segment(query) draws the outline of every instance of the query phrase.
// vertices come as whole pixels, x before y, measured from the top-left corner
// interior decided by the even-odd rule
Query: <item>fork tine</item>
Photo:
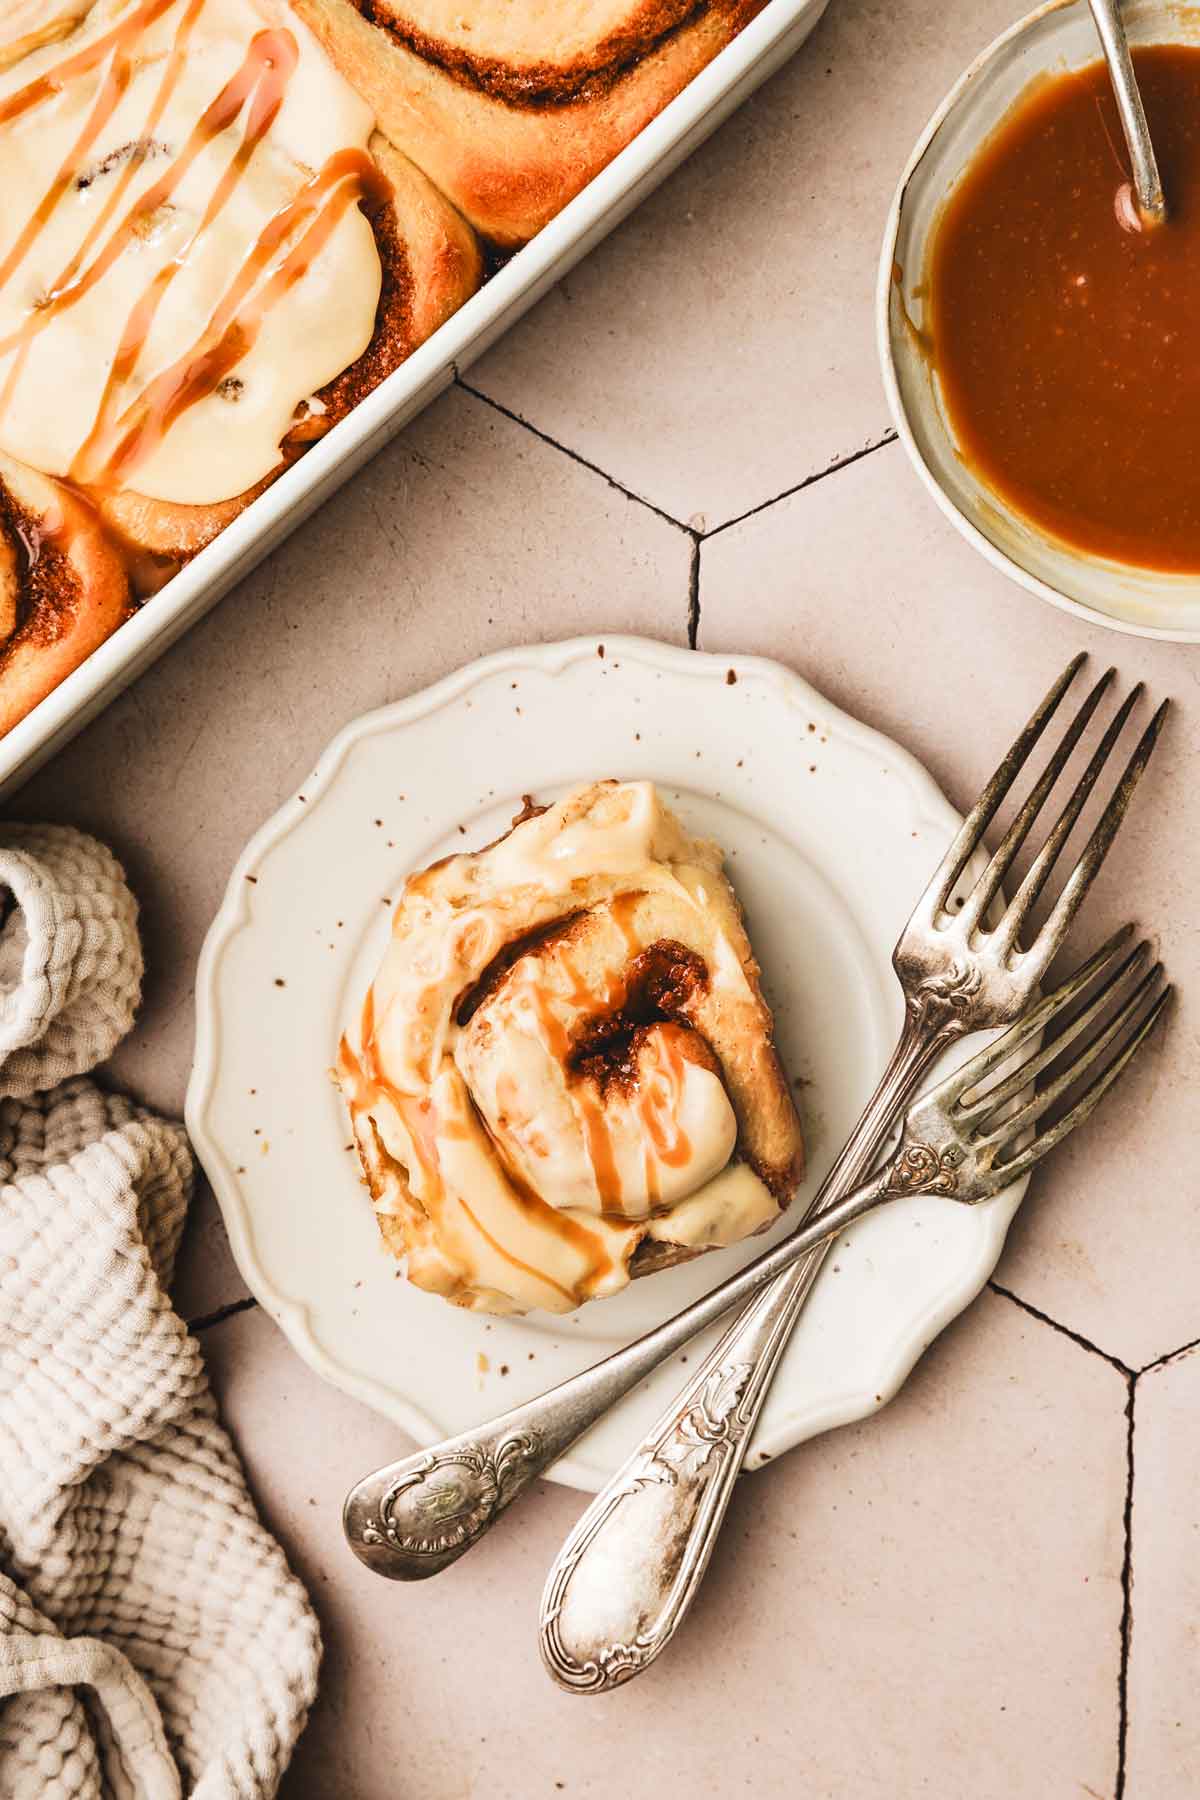
[[[1098,1060],[1122,1034],[1162,974],[1162,964],[1157,962],[1142,977],[1132,993],[1104,1028],[1083,1049],[1063,1071],[1034,1094],[1029,1101],[989,1130],[985,1128],[979,1132],[980,1142],[1000,1142],[1008,1140],[1044,1114],[1071,1088],[1085,1070]],[[1053,1062],[1062,1041],[1058,1040],[1045,1052],[1045,1063]],[[1098,1003],[1086,1010],[1094,1015]],[[1026,1079],[1034,1079],[1031,1070]],[[994,1110],[987,1118],[995,1117]]]
[[[1091,1083],[1074,1107],[1048,1130],[1038,1134],[1033,1143],[1007,1161],[995,1163],[987,1178],[986,1191],[993,1194],[1022,1176],[1068,1135],[1092,1113],[1104,1095],[1125,1069],[1149,1034],[1172,995],[1173,989],[1169,985],[1163,989],[1123,1049]]]
[[[1004,952],[1015,944],[1021,928],[1044,888],[1046,882],[1099,776],[1107,762],[1143,689],[1143,684],[1139,682],[1133,688],[1110,723],[1083,773],[997,927],[996,945]]]
[[[1022,768],[1086,657],[1083,651],[1074,657],[1049,691],[987,784],[960,828],[927,889],[923,901],[936,912],[944,903],[952,887]]]
[[[973,1100],[960,1102],[959,1116],[967,1121],[981,1121],[996,1115],[997,1111],[1030,1085],[1042,1071],[1058,1059],[1066,1048],[1104,1012],[1120,986],[1134,970],[1144,963],[1150,949],[1148,941],[1142,941],[1128,955],[1120,965],[1104,982],[1088,1005],[1075,1014],[1051,1043],[1040,1048],[1009,1075]],[[1062,998],[1062,989],[1050,997],[1054,1004],[1052,1016],[1063,1009],[1073,995]],[[1077,994],[1081,989],[1073,984]]]
[[[957,925],[970,934],[987,912],[1013,860],[1025,841],[1037,817],[1104,694],[1115,678],[1116,670],[1111,666],[1093,687],[1063,735],[1059,745],[957,916]]]
[[[1012,1026],[946,1077],[935,1091],[941,1103],[948,1106],[976,1087],[1023,1044],[1042,1030],[1066,1006],[1085,990],[1098,975],[1107,970],[1132,935],[1133,925],[1125,924],[1065,981],[1051,993],[1024,1012]]]
[[[1028,953],[1025,967],[1038,979],[1062,943],[1121,826],[1134,791],[1143,774],[1157,742],[1171,702],[1165,699],[1159,706],[1126,765],[1119,782],[1055,904]],[[1032,898],[1016,918],[1006,915],[1001,931],[1000,945],[1004,949],[1012,948]],[[1009,913],[1014,913],[1021,902],[1020,893]]]

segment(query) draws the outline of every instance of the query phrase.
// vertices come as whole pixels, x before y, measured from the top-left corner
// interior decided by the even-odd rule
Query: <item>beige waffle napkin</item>
[[[82,1075],[110,1053],[132,1022],[143,973],[134,902],[115,859],[95,841],[62,827],[1,826],[0,839],[0,1075],[0,1795],[5,1800],[171,1800],[186,1793],[204,1800],[273,1795],[314,1696],[320,1649],[316,1621],[280,1550],[256,1518],[231,1441],[217,1421],[199,1349],[166,1298],[192,1181],[192,1161],[182,1129],[99,1089]]]

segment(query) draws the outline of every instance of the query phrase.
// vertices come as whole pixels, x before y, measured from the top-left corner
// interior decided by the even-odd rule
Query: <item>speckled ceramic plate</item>
[[[244,1280],[313,1368],[426,1443],[462,1429],[573,1372],[649,1327],[763,1248],[763,1242],[711,1254],[567,1316],[502,1320],[461,1312],[407,1285],[381,1248],[329,1067],[339,1033],[356,1010],[386,942],[391,904],[407,872],[456,848],[496,837],[530,792],[545,799],[596,776],[653,777],[688,826],[722,842],[764,972],[782,1056],[797,1085],[811,1162],[796,1218],[870,1094],[898,1032],[902,1006],[889,961],[894,940],[958,822],[927,774],[899,747],[847,717],[784,667],[752,658],[717,658],[632,639],[584,640],[508,652],[469,666],[426,692],[353,723],[334,741],[303,788],[263,827],[241,856],[199,962],[196,1059],[187,1104],[188,1127],[221,1206]],[[871,1412],[894,1393],[925,1346],[976,1293],[995,1264],[1020,1192],[1014,1189],[982,1209],[916,1198],[858,1223],[829,1258],[772,1387],[748,1462],[751,1468],[821,1430]],[[555,1472],[563,1482],[594,1489],[616,1468],[669,1397],[679,1369],[669,1366],[593,1430]]]

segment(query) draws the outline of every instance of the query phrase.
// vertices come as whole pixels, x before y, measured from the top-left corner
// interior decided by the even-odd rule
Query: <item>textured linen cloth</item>
[[[303,1591],[255,1514],[239,1463],[217,1416],[198,1348],[166,1296],[192,1183],[192,1160],[183,1131],[83,1078],[131,1027],[143,971],[134,900],[113,857],[95,841],[63,827],[0,826],[0,1111],[0,1797],[4,1800],[171,1800],[186,1794],[209,1800],[273,1795],[315,1694],[320,1637]]]

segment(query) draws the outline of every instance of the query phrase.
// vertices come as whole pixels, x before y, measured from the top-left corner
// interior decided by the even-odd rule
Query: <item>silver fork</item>
[[[1158,962],[1141,975],[1150,949],[1145,942],[1122,957],[1132,929],[1127,926],[1058,989],[914,1103],[904,1118],[898,1147],[865,1183],[818,1214],[769,1254],[794,1260],[825,1245],[863,1215],[901,1198],[932,1195],[975,1206],[1021,1177],[1088,1117],[1142,1045],[1170,996]],[[674,1405],[666,1424],[583,1513],[552,1566],[541,1602],[541,1648],[550,1673],[572,1691],[601,1692],[629,1680],[652,1662],[671,1638],[700,1577],[694,1567],[675,1558],[676,1592],[645,1622],[637,1595],[644,1580],[655,1594],[658,1575],[644,1563],[662,1544],[676,1489],[739,1429],[739,1382],[724,1362],[711,1367],[681,1431]],[[650,1547],[635,1553],[624,1531],[615,1542],[604,1542],[607,1523],[632,1490],[648,1499],[639,1523],[654,1523]],[[1049,1043],[1015,1060],[1102,975],[1107,979]],[[1031,1137],[1030,1128],[1095,1070],[1066,1113]],[[1061,1067],[1053,1068],[1078,1038],[1092,1035]],[[1048,1069],[1052,1076],[1040,1090],[1032,1085]]]
[[[641,1444],[584,1515],[567,1547],[577,1549],[585,1527],[592,1535],[551,1602],[548,1586],[540,1625],[543,1659],[555,1680],[574,1691],[605,1692],[652,1662],[676,1630],[700,1584],[775,1370],[828,1248],[828,1241],[773,1282],[733,1323]],[[947,905],[991,822],[1084,660],[1079,656],[1064,671],[971,809],[898,941],[892,960],[905,998],[905,1020],[893,1056],[860,1122],[812,1204],[809,1217],[844,1197],[873,1165],[887,1130],[933,1060],[965,1033],[1012,1024],[1032,997],[1099,870],[1158,737],[1168,703],[1161,705],[1143,734],[1048,916],[1026,951],[1018,939],[1142,689],[1138,683],[1117,711],[1012,898],[993,922],[1000,887],[1115,673],[1111,667],[1088,693],[1009,828],[956,912]],[[627,1579],[611,1578],[602,1615],[592,1586],[592,1616],[572,1603],[571,1582],[588,1583],[587,1560],[629,1570]],[[643,1481],[649,1463],[671,1463],[677,1476],[668,1490]],[[554,1615],[565,1606],[572,1622],[569,1632]],[[705,1453],[695,1454],[698,1433]]]
[[[954,1040],[970,1031],[1011,1024],[1034,992],[1105,857],[1161,728],[1166,702],[1145,731],[1050,915],[1027,952],[1016,940],[1141,691],[1136,687],[1120,708],[1010,904],[994,928],[983,925],[1005,875],[1113,677],[1111,668],[1087,695],[1027,800],[957,915],[945,910],[952,891],[1085,659],[1081,654],[1061,675],[986,787],[952,843],[900,940],[894,959],[907,1004],[899,1042],[875,1093],[813,1205],[829,1205],[863,1178],[925,1069]],[[756,1292],[781,1267],[762,1268],[783,1244],[643,1337],[546,1393],[480,1426],[373,1472],[351,1489],[342,1515],[346,1537],[359,1558],[382,1575],[412,1580],[438,1573],[480,1540],[517,1496],[620,1398],[701,1330]],[[769,1379],[821,1258],[817,1250],[780,1276],[756,1298],[703,1366],[709,1377],[724,1369],[732,1403],[712,1425],[714,1454],[671,1489],[674,1525],[652,1544],[639,1545],[637,1493],[622,1494],[607,1523],[635,1547],[637,1567],[656,1584],[642,1615],[649,1634],[669,1597],[677,1619],[699,1580]],[[693,1382],[673,1415],[681,1433],[705,1390]],[[551,1663],[557,1676],[573,1686],[597,1685],[585,1669]]]

